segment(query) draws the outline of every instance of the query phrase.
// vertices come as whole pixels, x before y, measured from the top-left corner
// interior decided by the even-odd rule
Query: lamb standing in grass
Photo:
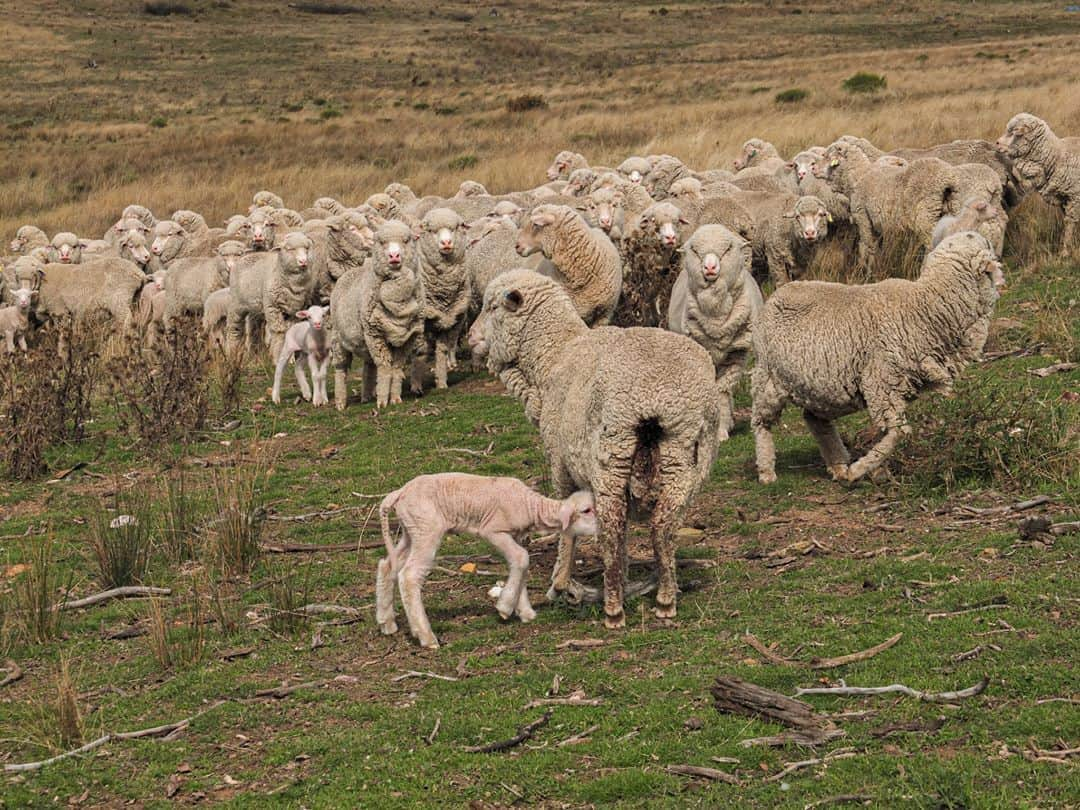
[[[276,404],[280,403],[281,377],[290,359],[295,360],[295,374],[303,399],[311,401],[313,406],[318,407],[328,402],[326,382],[330,351],[324,321],[330,310],[316,305],[296,312],[296,317],[301,320],[289,327],[285,334],[281,352],[277,360],[271,400]],[[310,389],[300,362],[307,359],[312,378]]]
[[[422,601],[422,586],[433,565],[443,537],[449,532],[467,532],[486,538],[503,554],[509,566],[509,575],[495,605],[503,620],[516,614],[523,623],[536,618],[527,593],[528,552],[517,541],[531,531],[556,530],[568,535],[595,535],[598,527],[591,493],[579,491],[560,501],[542,496],[517,479],[455,473],[418,476],[399,489],[386,495],[379,508],[380,522],[388,556],[378,563],[376,586],[376,619],[383,634],[397,633],[393,590],[396,577],[411,634],[427,649],[440,646],[430,626]],[[389,512],[395,512],[401,527],[401,539],[395,544],[389,528]]]
[[[15,304],[0,309],[0,329],[5,337],[7,352],[12,355],[15,351],[16,340],[23,353],[27,351],[26,335],[29,330],[29,313],[33,298],[37,296],[37,290],[21,289],[10,291]]]
[[[980,356],[1003,277],[991,245],[982,235],[968,231],[949,237],[927,256],[917,281],[890,279],[869,285],[850,285],[813,281],[791,282],[775,292],[766,302],[753,327],[754,369],[750,372],[753,403],[751,423],[754,432],[759,480],[765,484],[775,482],[775,452],[771,429],[789,401],[802,409],[807,426],[818,441],[827,469],[837,481],[855,481],[878,468],[909,430],[905,415],[906,403],[924,390],[947,390],[963,367]],[[865,408],[873,425],[885,434],[862,458],[853,463],[832,421]]]
[[[483,311],[469,332],[470,346],[536,416],[555,491],[564,497],[581,488],[594,493],[604,560],[605,624],[612,628],[625,626],[624,585],[627,568],[627,510],[634,506],[650,513],[651,534],[658,571],[657,616],[675,617],[677,593],[674,534],[693,495],[707,477],[721,433],[722,416],[713,365],[707,351],[689,339],[660,329],[604,327],[589,330],[563,288],[550,279],[528,270],[511,270],[497,277],[485,290]],[[552,584],[556,591],[567,589],[574,549],[562,547]]]

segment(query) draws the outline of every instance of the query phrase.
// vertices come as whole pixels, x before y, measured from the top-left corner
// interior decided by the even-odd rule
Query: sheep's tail
[[[390,493],[384,498],[379,507],[379,516],[382,536],[386,549],[391,573],[396,573],[398,566],[393,538],[390,531],[389,520],[389,514],[393,509],[403,490],[399,489]]]

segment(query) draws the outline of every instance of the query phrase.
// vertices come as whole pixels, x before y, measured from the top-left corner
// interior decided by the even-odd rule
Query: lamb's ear
[[[568,500],[562,503],[559,510],[559,519],[561,527],[561,531],[566,532],[569,528],[574,516],[575,508],[572,502]]]
[[[520,291],[515,289],[506,292],[504,296],[504,307],[511,312],[515,312],[519,309],[523,302],[523,297]]]
[[[308,310],[300,310],[295,313],[297,318],[303,320],[308,319],[309,315]]]
[[[89,247],[89,241],[80,239],[78,243],[78,246],[83,249],[85,249]]]

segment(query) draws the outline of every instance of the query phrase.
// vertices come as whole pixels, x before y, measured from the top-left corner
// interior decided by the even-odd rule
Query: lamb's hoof
[[[280,396],[272,395],[272,401],[275,405],[279,405],[280,403]]]
[[[522,623],[531,623],[536,617],[536,611],[531,609],[527,611],[518,611],[519,618]]]
[[[845,464],[841,465],[833,465],[826,468],[834,481],[839,482],[846,482],[848,479],[849,469],[848,465]]]
[[[513,617],[514,613],[513,607],[505,607],[496,605],[496,609],[500,617],[504,620],[509,620]]]
[[[775,483],[777,479],[775,472],[770,471],[768,472],[759,472],[758,478],[760,483],[766,485]]]
[[[439,642],[434,637],[429,640],[420,640],[420,646],[425,649],[436,650],[440,647]]]
[[[343,401],[335,401],[335,407],[337,411],[342,412],[346,409],[346,403]]]
[[[676,617],[677,613],[676,603],[664,606],[658,602],[654,608],[654,613],[657,618],[666,619],[672,619]]]
[[[624,628],[626,623],[625,614],[623,611],[619,611],[619,613],[613,616],[611,615],[605,615],[604,624],[607,629],[612,630],[620,629]]]
[[[379,624],[381,632],[385,635],[395,635],[398,631],[398,627],[395,620],[390,620]]]

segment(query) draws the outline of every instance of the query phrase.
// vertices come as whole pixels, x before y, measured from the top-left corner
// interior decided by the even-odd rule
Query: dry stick
[[[1023,511],[1039,506],[1053,502],[1055,498],[1045,495],[1040,495],[1028,500],[1017,502],[1012,504],[993,507],[982,508],[966,506],[957,507],[955,511],[978,516],[1000,514]]]
[[[285,522],[305,522],[314,518],[325,518],[353,511],[360,511],[367,508],[363,506],[350,506],[329,510],[319,511],[296,515],[267,515],[266,520]]]
[[[743,638],[744,642],[752,647],[772,663],[789,666],[808,666],[812,669],[824,669],[836,667],[868,659],[893,646],[901,639],[903,633],[898,633],[880,644],[862,651],[834,658],[814,658],[807,662],[803,662],[782,657],[775,653],[752,634],[748,633]]]
[[[1061,522],[1052,524],[1049,528],[1049,532],[1053,535],[1062,535],[1076,532],[1080,532],[1080,521],[1072,521],[1068,522]]]
[[[559,643],[555,647],[556,650],[569,649],[586,649],[604,646],[607,642],[602,639],[569,639]]]
[[[1058,697],[1051,697],[1049,698],[1042,698],[1035,701],[1036,705],[1041,705],[1046,703],[1061,702],[1071,704],[1076,704],[1080,705],[1080,700],[1070,698]]]
[[[781,723],[793,730],[779,735],[748,740],[739,743],[743,747],[757,744],[782,745],[791,742],[810,745],[817,745],[845,735],[831,720],[816,713],[813,707],[807,703],[732,676],[719,676],[710,690],[714,698],[715,708],[719,711]]]
[[[57,610],[67,610],[88,607],[114,599],[156,596],[166,596],[171,594],[171,589],[145,586],[125,586],[104,591],[81,599],[59,603],[52,609]]]
[[[933,613],[927,614],[927,620],[932,621],[935,619],[948,618],[989,609],[1000,609],[1009,607],[1008,603],[997,602],[954,611]]]
[[[581,732],[561,741],[556,744],[556,747],[562,747],[580,742],[588,738],[593,733],[599,729],[599,723],[588,728]]]
[[[892,693],[900,693],[927,702],[944,703],[976,696],[984,692],[989,683],[989,678],[984,677],[978,684],[962,690],[933,693],[919,691],[901,684],[895,684],[879,687],[850,687],[846,686],[828,687],[796,688],[795,697],[806,695],[866,696]]]
[[[428,671],[423,672],[410,670],[400,675],[391,678],[391,682],[398,682],[413,677],[423,677],[454,682],[460,680],[456,677],[442,675]]]
[[[684,765],[669,765],[664,769],[669,772],[680,775],[704,778],[712,780],[720,781],[737,786],[743,786],[743,782],[733,775],[717,769],[702,766]]]
[[[380,542],[368,544],[349,543],[333,544],[309,544],[281,543],[267,544],[260,546],[260,551],[271,553],[307,553],[353,551],[360,549],[368,549],[383,548],[384,544]]]
[[[532,738],[536,732],[550,721],[553,711],[549,710],[536,720],[521,728],[518,734],[508,740],[476,746],[468,746],[464,750],[471,753],[490,753],[502,751],[515,747]]]
[[[276,699],[283,698],[299,690],[309,688],[318,688],[327,684],[329,680],[320,680],[303,683],[291,686],[281,686],[259,690],[255,692],[255,697],[272,697]]]
[[[955,654],[951,659],[958,662],[977,657],[981,652],[988,649],[1000,652],[1001,648],[994,644],[981,645],[981,644],[970,650]]]
[[[342,614],[350,616],[357,616],[362,612],[355,608],[343,605],[312,603],[299,608],[298,612],[307,616],[326,614]]]
[[[441,725],[441,716],[436,719],[434,727],[430,734],[424,739],[428,745],[432,745],[439,730]]]
[[[20,666],[12,659],[6,659],[5,663],[5,667],[8,673],[0,682],[0,688],[7,686],[23,678],[24,673]]]
[[[858,803],[863,804],[871,801],[872,797],[860,794],[841,794],[834,796],[825,798],[805,805],[803,810],[812,810],[815,808],[832,804],[849,803]]]
[[[530,701],[524,708],[526,710],[533,708],[544,706],[562,705],[575,706],[598,706],[603,705],[603,699],[599,698],[590,699],[586,698],[583,691],[579,690],[566,697],[539,698]]]
[[[841,759],[851,758],[858,755],[860,752],[850,748],[840,749],[822,757],[810,759],[787,764],[781,771],[771,776],[767,777],[764,781],[769,782],[779,781],[794,772],[800,769]]]

